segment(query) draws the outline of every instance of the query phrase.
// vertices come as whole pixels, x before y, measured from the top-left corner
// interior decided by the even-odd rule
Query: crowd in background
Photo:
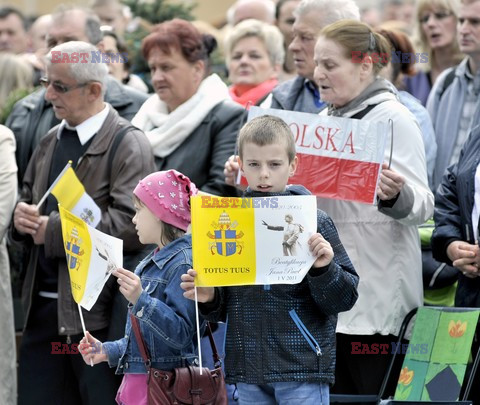
[[[396,140],[390,166],[383,165],[377,206],[318,198],[318,206],[330,216],[359,277],[358,300],[351,310],[340,314],[337,327],[337,357],[334,393],[362,394],[378,393],[390,356],[348,356],[352,341],[390,342],[397,337],[402,319],[412,308],[428,304],[480,307],[480,252],[478,246],[480,206],[479,136],[480,110],[480,0],[386,0],[373,4],[350,0],[237,0],[229,9],[221,27],[201,21],[187,21],[183,13],[164,21],[148,20],[118,0],[93,0],[89,7],[60,6],[47,15],[31,16],[11,7],[0,7],[0,270],[3,282],[0,291],[0,403],[13,404],[27,404],[39,400],[38,392],[30,389],[42,373],[46,381],[66,369],[64,364],[46,365],[50,359],[39,356],[37,348],[55,339],[81,339],[81,327],[62,292],[67,291],[57,237],[59,226],[54,200],[48,199],[38,229],[28,221],[31,209],[65,163],[60,157],[62,150],[77,153],[79,171],[89,178],[86,187],[107,213],[98,228],[128,241],[124,254],[136,257],[144,252],[134,236],[134,204],[127,200],[139,180],[155,170],[175,169],[187,176],[201,191],[222,196],[241,196],[232,176],[238,170],[236,140],[250,106],[256,106],[348,118],[394,122]],[[95,398],[109,398],[119,385],[109,367],[84,377],[82,364],[71,364],[69,394],[82,403],[92,403],[71,381],[79,380]],[[106,63],[105,70],[56,64],[52,50],[62,53],[83,49],[93,55],[97,50]],[[108,318],[114,293],[106,294],[88,321],[100,337],[112,339]],[[101,129],[113,142],[102,144],[94,136],[102,127],[93,122],[83,123],[100,113],[113,131]],[[433,235],[422,252],[418,228],[432,218]],[[82,161],[84,153],[95,146],[98,153],[107,153],[100,170],[93,164],[95,157]],[[23,332],[19,361],[18,390],[15,330]],[[125,140],[114,146],[115,128],[126,130]],[[45,402],[61,389],[52,384],[45,392]],[[107,381],[101,389],[90,387],[95,378]],[[64,140],[63,130],[79,134],[74,140]],[[223,339],[225,326],[219,325],[216,335]],[[427,273],[435,273],[436,280],[425,282]],[[52,316],[56,318],[45,327],[43,319]],[[61,141],[55,145],[51,133]]]

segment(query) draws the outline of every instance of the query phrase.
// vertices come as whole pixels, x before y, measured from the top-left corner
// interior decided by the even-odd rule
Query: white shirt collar
[[[105,121],[108,115],[109,111],[107,104],[104,104],[103,110],[96,114],[90,117],[77,126],[72,128],[65,120],[62,120],[59,130],[57,133],[57,139],[60,139],[61,134],[64,128],[77,131],[78,137],[81,145],[85,145],[100,129]]]

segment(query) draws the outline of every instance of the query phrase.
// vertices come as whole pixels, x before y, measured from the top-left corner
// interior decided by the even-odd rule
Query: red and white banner
[[[384,157],[387,134],[387,123],[336,117],[322,116],[314,114],[273,109],[265,109],[257,107],[251,107],[248,116],[248,120],[267,114],[282,118],[290,127],[295,138],[296,148],[299,164],[295,175],[291,177],[289,183],[305,185],[312,193],[320,197],[353,201],[372,204],[376,201],[376,188],[381,167]]]

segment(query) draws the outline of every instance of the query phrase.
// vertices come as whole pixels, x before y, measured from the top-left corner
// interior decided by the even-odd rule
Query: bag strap
[[[212,351],[212,355],[214,364],[214,367],[217,368],[221,366],[221,359],[218,353],[212,331],[211,332],[211,327],[209,322],[207,322],[206,331],[207,329],[207,335],[209,339]]]
[[[151,361],[149,353],[142,336],[138,320],[132,313],[129,314],[130,318],[135,337],[143,360],[148,370],[150,369]],[[221,360],[218,354],[214,338],[211,329],[210,324],[208,321],[206,329],[212,351],[212,355],[215,369],[221,366]]]
[[[438,96],[439,100],[440,100],[443,95],[448,88],[453,82],[455,78],[456,74],[456,67],[454,67],[447,75],[444,81],[443,86]]]
[[[373,104],[369,105],[363,110],[357,113],[349,118],[361,120],[365,115],[366,115],[374,108],[379,104],[377,103],[378,104]]]
[[[112,144],[112,146],[109,153],[107,164],[107,174],[108,172],[110,176],[111,175],[113,163],[113,160],[115,156],[117,150],[121,142],[129,130],[133,130],[138,129],[132,125],[125,125],[127,126],[121,128],[117,134],[116,134]]]
[[[138,320],[131,312],[130,314],[130,318],[135,337],[142,357],[144,361],[146,367],[148,371],[150,370],[151,362],[149,353],[142,336]]]

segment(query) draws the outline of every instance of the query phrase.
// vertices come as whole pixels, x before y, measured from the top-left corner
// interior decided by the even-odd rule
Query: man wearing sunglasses
[[[14,132],[17,142],[16,159],[17,157],[19,185],[21,184],[28,162],[34,149],[50,129],[59,123],[55,115],[50,102],[45,99],[46,90],[42,89],[17,102],[7,120],[6,125]],[[98,49],[103,51],[102,33],[100,29],[100,23],[97,17],[89,9],[75,8],[65,8],[52,15],[52,22],[47,29],[46,45],[50,49],[57,45],[70,41],[84,41],[96,45]],[[135,90],[131,89],[109,76],[106,82],[106,88],[105,101],[112,105],[122,117],[131,120],[148,96]]]
[[[63,242],[57,201],[51,194],[39,209],[36,205],[69,160],[85,189],[102,211],[102,217],[96,228],[115,237],[123,239],[125,250],[134,252],[142,249],[131,220],[135,214],[131,194],[139,179],[154,171],[155,167],[151,146],[145,135],[120,116],[104,99],[108,70],[106,64],[93,62],[94,46],[85,42],[71,41],[53,48],[47,58],[46,76],[42,79],[45,96],[60,124],[49,131],[36,148],[26,170],[20,200],[15,209],[11,239],[27,245],[28,259],[22,295],[26,323],[21,342],[19,361],[19,404],[114,404],[118,382],[108,365],[92,367],[86,366],[78,352],[77,345],[83,335],[77,304],[73,300]],[[106,340],[110,326],[113,296],[116,289],[116,281],[110,278],[92,310],[83,312],[86,329]],[[74,54],[85,54],[86,63],[73,59]],[[61,55],[65,57],[58,62],[51,55]]]
[[[462,0],[458,14],[457,35],[460,51],[466,55],[464,59],[458,66],[445,70],[437,79],[427,101],[427,108],[432,118],[437,142],[437,154],[433,176],[433,190],[437,189],[448,166],[457,162],[463,145],[467,139],[471,129],[479,124],[480,102],[480,0]],[[440,15],[429,15],[427,19],[445,17],[445,13]]]

